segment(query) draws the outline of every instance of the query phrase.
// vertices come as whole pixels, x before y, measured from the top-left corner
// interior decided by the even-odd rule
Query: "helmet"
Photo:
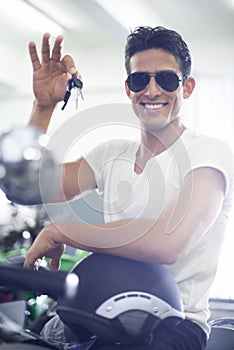
[[[104,254],[92,253],[76,265],[73,270],[73,273],[77,274],[79,279],[79,284],[76,296],[72,299],[62,298],[58,300],[57,312],[62,320],[74,334],[82,333],[82,330],[86,332],[87,337],[93,335],[102,340],[113,343],[124,344],[144,344],[148,342],[151,337],[154,330],[160,322],[164,318],[175,316],[183,319],[182,305],[180,297],[180,293],[176,283],[167,269],[163,266],[159,264],[141,262]],[[86,341],[83,337],[82,341]]]

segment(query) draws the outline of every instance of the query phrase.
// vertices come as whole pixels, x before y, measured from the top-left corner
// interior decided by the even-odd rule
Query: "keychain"
[[[80,79],[75,76],[68,80],[68,84],[64,98],[64,104],[62,108],[62,110],[64,110],[66,106],[71,94],[71,90],[74,88],[76,92],[76,108],[78,108],[78,98],[80,94],[83,100],[82,87],[83,89],[83,83]]]

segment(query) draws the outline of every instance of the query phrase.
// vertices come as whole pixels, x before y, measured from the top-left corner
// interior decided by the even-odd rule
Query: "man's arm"
[[[37,127],[46,133],[54,110],[58,102],[63,101],[69,79],[73,76],[78,75],[73,58],[69,55],[62,56],[62,52],[63,36],[57,36],[52,49],[50,45],[50,35],[46,33],[42,37],[41,54],[41,61],[39,58],[35,42],[29,42],[29,52],[33,69],[33,90],[35,98],[30,119],[29,124]],[[42,202],[59,202],[69,200],[86,191],[96,187],[95,177],[92,170],[84,159],[82,158],[79,160],[58,166],[57,172],[59,175],[57,179],[58,183],[53,183],[54,191],[48,195],[44,190]]]
[[[61,174],[61,178],[58,178],[58,184],[54,186],[56,190],[55,191],[52,197],[45,198],[46,196],[43,197],[43,201],[49,203],[61,202],[73,199],[73,198],[86,192],[92,190],[96,188],[96,181],[95,176],[93,171],[89,165],[84,158],[81,158],[76,161],[65,163],[62,166]]]
[[[124,220],[103,224],[92,225],[81,223],[58,223],[50,225],[43,230],[38,236],[28,253],[25,263],[26,266],[33,266],[36,259],[46,256],[52,259],[51,264],[52,268],[58,268],[61,255],[57,251],[62,244],[66,244],[78,248],[96,252],[102,252],[138,260],[166,264],[170,264],[174,263],[183,256],[187,254],[198,241],[208,230],[216,219],[222,206],[225,188],[225,183],[223,175],[217,170],[210,168],[199,168],[189,174],[186,178],[179,194],[166,206],[161,215],[157,220],[147,219]]]

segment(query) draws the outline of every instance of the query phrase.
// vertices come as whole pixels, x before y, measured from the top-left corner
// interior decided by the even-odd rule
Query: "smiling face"
[[[131,91],[126,82],[126,93],[131,100],[134,111],[140,120],[143,129],[154,133],[172,124],[176,127],[179,127],[179,115],[183,98],[188,98],[193,90],[195,84],[193,78],[188,78],[183,87],[181,82],[179,86],[174,92],[168,92],[159,86],[156,82],[153,74],[151,74],[149,83],[142,91],[136,92]],[[138,72],[145,72],[156,73],[162,71],[170,71],[176,73],[181,80],[183,78],[178,63],[173,55],[161,49],[149,49],[147,50],[138,52],[130,58],[131,73]]]

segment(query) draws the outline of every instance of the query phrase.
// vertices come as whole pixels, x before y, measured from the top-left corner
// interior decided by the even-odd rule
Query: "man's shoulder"
[[[233,152],[230,145],[224,140],[220,138],[195,131],[191,129],[186,129],[185,136],[184,134],[183,141],[187,147],[195,148],[195,149],[198,153],[201,148],[203,152],[210,151],[213,153],[218,150],[218,153],[223,152],[227,152],[231,155]]]
[[[227,175],[228,173],[231,178],[233,182],[234,170],[234,155],[233,150],[229,144],[225,140],[212,136],[203,134],[192,130],[188,130],[184,136],[184,149],[187,155],[188,162],[192,168],[200,167],[205,166],[216,168]],[[184,165],[184,159],[182,160]]]

